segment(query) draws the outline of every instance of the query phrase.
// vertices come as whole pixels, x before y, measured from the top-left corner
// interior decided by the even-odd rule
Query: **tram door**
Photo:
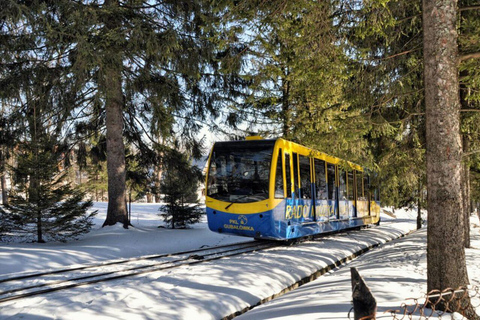
[[[327,172],[327,201],[329,208],[329,220],[338,219],[338,203],[337,205],[338,192],[336,174],[336,165],[329,163],[326,164]]]
[[[301,222],[310,222],[315,220],[314,211],[314,207],[312,189],[312,181],[311,158],[298,154],[298,159],[299,185],[299,199],[298,203],[302,211],[302,215]]]
[[[301,223],[313,221],[312,202],[311,180],[310,159],[307,157],[294,152],[292,154],[292,157],[291,181],[293,182],[293,188],[290,200],[287,192],[287,205],[291,205],[292,209],[292,215],[294,220]],[[286,172],[288,180],[289,172]]]
[[[365,217],[369,215],[368,208],[368,202],[366,197],[366,193],[364,184],[365,176],[364,178],[364,173],[356,170],[355,175],[356,184],[357,186],[356,190],[357,194],[356,199],[357,217]]]
[[[350,170],[349,169],[346,173],[347,181],[347,188],[348,212],[348,216],[351,218],[357,217],[356,198],[356,186],[354,178],[354,171]]]
[[[338,172],[338,179],[339,197],[338,201],[339,205],[339,219],[343,220],[349,218],[349,205],[347,189],[347,172],[339,169]]]
[[[277,199],[281,199],[285,198],[285,188],[284,165],[283,154],[282,149],[279,149],[279,151],[277,157],[277,161],[275,175],[275,198]]]
[[[325,161],[318,159],[313,159],[314,169],[314,174],[315,188],[314,192],[315,200],[315,215],[316,221],[325,222],[329,220],[329,219],[335,211],[334,210],[335,206],[330,204],[328,199],[328,195],[327,172],[327,164]]]

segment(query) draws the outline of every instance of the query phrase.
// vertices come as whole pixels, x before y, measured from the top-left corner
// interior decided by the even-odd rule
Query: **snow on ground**
[[[415,211],[395,211],[396,218],[385,216],[380,227],[326,237],[294,246],[276,248],[224,259],[113,281],[33,297],[19,301],[0,303],[0,319],[25,319],[29,320],[60,319],[219,319],[244,309],[278,293],[318,270],[358,251],[376,244],[390,242],[383,246],[372,250],[343,267],[242,315],[237,319],[346,319],[351,306],[350,266],[356,266],[377,298],[380,313],[388,309],[397,309],[407,298],[421,297],[426,289],[425,229],[418,231],[398,240],[393,240],[415,229]],[[222,244],[249,241],[245,238],[216,234],[208,230],[205,221],[188,230],[171,230],[158,227],[161,223],[157,215],[158,205],[136,204],[133,208],[132,222],[135,227],[125,230],[120,226],[100,228],[105,216],[106,204],[98,203],[94,207],[99,210],[95,228],[80,240],[67,243],[0,243],[0,278],[13,273],[56,268],[72,264],[87,264],[105,260],[185,250]],[[473,219],[472,249],[466,250],[472,284],[479,286],[480,272],[476,262],[480,256],[480,234],[477,216]]]
[[[298,319],[346,319],[349,311],[352,306],[352,292],[350,276],[350,267],[356,267],[377,300],[377,319],[392,319],[392,314],[387,310],[398,310],[398,318],[403,319],[402,302],[414,307],[414,299],[422,300],[427,290],[426,237],[426,228],[422,228],[406,237],[392,241],[386,245],[370,251],[359,258],[350,262],[310,283],[271,302],[258,307],[239,317],[238,320],[257,319],[273,319],[277,320]],[[480,227],[477,215],[471,217],[472,230],[472,237],[471,248],[466,250],[466,256],[470,281],[472,286],[480,287],[480,267],[478,263],[480,256]],[[480,314],[480,298],[478,294],[473,303],[478,308],[476,312]],[[431,314],[431,310],[426,310],[427,315]],[[452,317],[444,316],[444,320]],[[409,307],[409,312],[414,309]]]
[[[125,258],[161,253],[168,253],[199,248],[203,245],[208,246],[247,241],[247,238],[217,234],[210,231],[206,223],[206,218],[202,223],[194,225],[192,229],[174,230],[163,228],[164,224],[158,215],[160,204],[132,204],[132,210],[131,221],[134,227],[126,230],[120,224],[110,227],[101,228],[106,216],[107,203],[95,203],[93,210],[98,210],[98,214],[94,219],[95,224],[92,231],[77,241],[40,244],[36,243],[0,243],[0,277],[4,274],[55,268],[76,264],[88,264],[110,259]]]

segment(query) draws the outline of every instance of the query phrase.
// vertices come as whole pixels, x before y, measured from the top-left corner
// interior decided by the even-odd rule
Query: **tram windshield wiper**
[[[249,194],[241,196],[234,200],[238,200],[246,198],[252,195],[247,195]],[[238,202],[231,202],[230,204],[225,207],[225,211],[226,210],[234,204]]]

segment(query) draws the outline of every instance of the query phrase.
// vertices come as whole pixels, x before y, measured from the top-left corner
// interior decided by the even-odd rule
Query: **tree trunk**
[[[123,140],[123,128],[124,124],[123,117],[123,100],[122,81],[123,59],[120,49],[113,43],[105,52],[102,74],[103,78],[100,82],[103,86],[102,90],[105,94],[106,122],[107,158],[108,192],[108,201],[107,216],[103,226],[110,225],[114,225],[118,222],[122,223],[124,228],[128,228],[129,224],[126,205],[126,179],[125,148]],[[121,23],[113,13],[106,17],[105,26],[106,30],[116,30]],[[105,7],[116,7],[120,4],[115,0],[105,1]]]
[[[4,205],[8,205],[8,197],[6,184],[6,180],[5,173],[2,173],[0,179],[1,186],[2,192],[2,204]]]
[[[282,93],[282,133],[283,137],[287,139],[290,138],[290,108],[289,104],[290,94],[290,84],[289,80],[283,78]],[[286,75],[285,78],[287,77]]]
[[[420,195],[419,198],[417,200],[417,230],[422,228],[422,224],[421,211],[421,204]]]
[[[155,199],[155,203],[160,203],[161,201],[161,196],[160,187],[162,175],[162,166],[161,164],[157,164],[155,167],[155,175],[154,173],[155,181],[155,193],[154,195]]]
[[[470,167],[468,161],[464,161],[463,166],[463,172],[462,176],[463,180],[462,186],[463,192],[463,199],[464,221],[464,244],[465,248],[470,248],[470,212],[471,214],[470,207],[470,192],[469,188],[470,172]],[[468,152],[469,148],[469,142],[468,137],[464,135],[463,138],[463,148],[464,152]]]
[[[126,176],[125,153],[125,148],[123,140],[123,97],[121,89],[121,79],[117,71],[116,81],[111,81],[109,85],[117,87],[117,92],[115,96],[106,99],[106,120],[107,160],[108,190],[108,202],[107,217],[103,225],[113,225],[120,221],[126,229],[128,226],[128,219],[126,207]]]
[[[43,239],[42,219],[42,216],[41,211],[38,211],[36,219],[37,219],[36,223],[37,225],[37,242],[40,243],[45,243],[45,241]]]
[[[468,279],[464,247],[464,221],[461,178],[462,170],[462,151],[460,131],[460,107],[457,62],[458,53],[456,23],[457,11],[457,2],[453,0],[423,0],[424,71],[426,112],[427,186],[428,190],[427,283],[429,291],[434,289],[441,290],[448,288],[457,288],[468,285]],[[473,319],[475,312],[471,307],[465,313],[468,319]],[[464,301],[466,305],[470,305],[469,301]],[[464,314],[464,310],[457,310]]]
[[[417,225],[417,230],[422,228],[422,219],[421,215],[422,203],[422,183],[420,179],[418,182],[418,189],[417,208],[417,221],[416,219]]]

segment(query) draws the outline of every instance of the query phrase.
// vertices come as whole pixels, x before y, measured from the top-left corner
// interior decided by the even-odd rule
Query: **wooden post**
[[[375,298],[366,284],[364,280],[359,274],[356,268],[352,266],[351,271],[352,295],[353,300],[354,318],[355,320],[359,320],[376,319],[376,311],[377,307]]]

